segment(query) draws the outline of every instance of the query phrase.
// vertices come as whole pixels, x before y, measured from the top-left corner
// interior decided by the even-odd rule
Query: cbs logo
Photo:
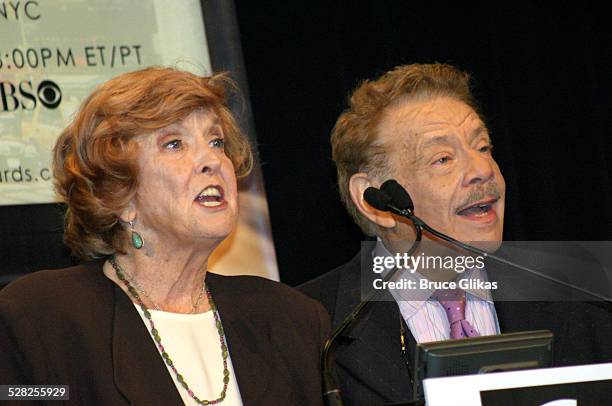
[[[37,85],[36,90],[31,81],[22,81],[17,84],[10,82],[0,82],[0,100],[2,109],[1,112],[12,112],[21,109],[28,111],[35,109],[39,103],[49,109],[54,109],[58,107],[62,99],[62,93],[60,88],[55,82],[48,80],[44,80]]]

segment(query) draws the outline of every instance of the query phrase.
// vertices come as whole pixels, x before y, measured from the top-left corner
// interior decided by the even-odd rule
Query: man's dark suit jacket
[[[336,372],[345,405],[369,405],[396,402],[412,401],[411,361],[414,357],[415,340],[407,328],[407,359],[402,355],[400,337],[400,313],[398,305],[386,291],[388,301],[371,302],[354,327],[339,338],[335,355]],[[612,360],[612,317],[607,308],[591,303],[563,302],[544,302],[494,301],[500,327],[502,333],[545,329],[550,330],[555,334],[554,350],[555,366],[574,365],[608,361]],[[322,276],[299,287],[301,291],[321,302],[331,315],[333,327],[338,326],[346,316],[361,300],[361,260],[371,264],[372,259],[369,252],[362,251],[349,262]],[[498,280],[501,286],[506,286],[506,274],[494,266],[487,265],[489,280]],[[513,293],[506,292],[509,298]]]
[[[0,290],[0,384],[61,384],[70,386],[70,405],[183,405],[182,400],[139,314],[126,294],[102,273],[102,261],[62,270],[42,271],[27,276]],[[320,344],[329,332],[329,318],[320,304],[288,287],[262,278],[245,276],[229,277],[208,273],[206,280],[219,309],[236,377],[244,405],[322,405],[319,360]]]

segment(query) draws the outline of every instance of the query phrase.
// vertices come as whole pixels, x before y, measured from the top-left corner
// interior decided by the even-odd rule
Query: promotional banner
[[[98,84],[122,73],[154,65],[173,66],[203,76],[212,72],[200,0],[167,1],[163,0],[0,0],[0,205],[17,205],[55,202],[51,174],[52,149],[56,140],[82,102]],[[241,215],[239,227],[223,246],[224,255],[215,261],[214,272],[263,275],[274,279],[278,277],[268,218],[268,210],[260,178],[241,191]]]

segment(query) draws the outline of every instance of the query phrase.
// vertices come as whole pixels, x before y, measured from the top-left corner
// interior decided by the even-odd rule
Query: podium
[[[426,406],[444,406],[452,404],[466,406],[494,406],[507,405],[528,406],[533,405],[562,406],[612,405],[612,363],[538,369],[436,378],[430,378],[423,381]]]

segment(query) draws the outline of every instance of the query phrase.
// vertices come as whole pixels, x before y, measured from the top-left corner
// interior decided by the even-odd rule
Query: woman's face
[[[217,115],[211,111],[198,110],[193,112],[182,121],[138,138],[136,142],[138,146],[139,181],[133,207],[136,220],[135,227],[147,243],[147,239],[163,244],[199,244],[206,241],[216,243],[226,237],[232,230],[236,222],[238,209],[237,200],[237,187],[233,164],[224,151],[224,133]]]

